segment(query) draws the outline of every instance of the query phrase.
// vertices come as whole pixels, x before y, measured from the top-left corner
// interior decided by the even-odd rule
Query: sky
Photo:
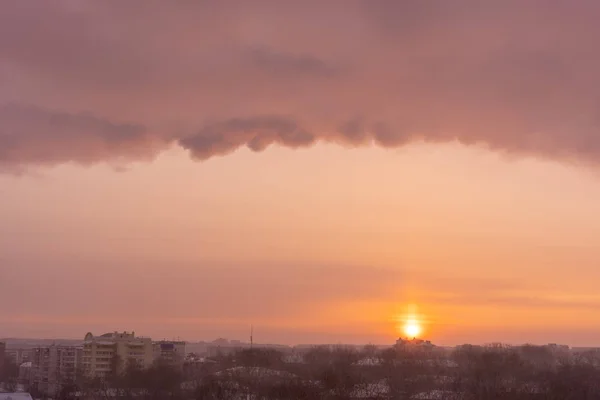
[[[256,342],[301,343],[394,343],[406,318],[417,318],[424,336],[439,344],[553,342],[582,346],[599,345],[600,213],[600,51],[598,47],[600,4],[594,1],[429,2],[380,0],[163,2],[157,1],[6,0],[0,6],[0,305],[0,336],[84,338],[85,333],[129,330],[157,338],[212,339],[219,337],[246,339],[253,324]]]

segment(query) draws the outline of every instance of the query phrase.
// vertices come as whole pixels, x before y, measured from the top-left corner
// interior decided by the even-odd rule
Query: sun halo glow
[[[421,332],[421,328],[419,324],[416,320],[410,320],[405,323],[403,330],[404,332],[408,338],[414,338],[418,337]]]

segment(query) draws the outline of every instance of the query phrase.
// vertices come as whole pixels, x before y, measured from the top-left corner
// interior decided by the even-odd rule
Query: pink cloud
[[[480,145],[499,151],[594,164],[600,159],[599,113],[600,105],[600,54],[595,43],[600,6],[591,0],[572,3],[507,1],[492,4],[466,0],[436,5],[395,1],[213,2],[178,4],[157,1],[100,3],[64,1],[41,4],[28,0],[4,2],[0,18],[0,104],[18,104],[2,108],[0,115],[0,163],[10,165],[47,164],[149,158],[174,142],[190,151],[193,157],[203,159],[247,146],[258,152],[273,143],[288,146],[306,146],[321,140],[357,145],[371,143],[393,147],[419,140],[434,142],[458,141],[466,145]],[[48,114],[62,115],[61,123],[48,123]],[[31,116],[21,118],[26,108]],[[95,117],[81,117],[82,111]]]

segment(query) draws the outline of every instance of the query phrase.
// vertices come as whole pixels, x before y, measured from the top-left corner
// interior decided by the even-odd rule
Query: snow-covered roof
[[[358,360],[355,364],[354,362],[355,365],[364,366],[377,366],[382,364],[382,360],[378,358],[372,357],[369,357]]]
[[[384,379],[382,381],[374,383],[362,384],[356,385],[352,392],[350,396],[353,398],[359,399],[366,398],[366,399],[388,395],[390,391],[390,387]]]
[[[235,375],[242,374],[254,376],[275,376],[285,378],[293,378],[297,376],[286,371],[276,370],[266,368],[258,367],[247,367],[239,366],[220,371],[214,374],[218,376],[229,375]]]
[[[431,390],[433,391],[419,393],[411,397],[411,399],[418,400],[441,400],[451,398],[457,394],[451,391],[439,390]]]
[[[303,356],[299,354],[290,354],[292,355],[288,355],[284,356],[283,361],[286,363],[296,363],[301,364],[305,363]]]
[[[30,394],[25,392],[19,392],[15,393],[0,393],[0,400],[33,400]]]

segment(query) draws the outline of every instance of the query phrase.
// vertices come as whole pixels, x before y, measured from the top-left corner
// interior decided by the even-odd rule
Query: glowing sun
[[[404,332],[408,338],[414,338],[418,337],[421,332],[421,327],[417,321],[415,320],[410,320],[408,321],[407,321],[403,328]]]

